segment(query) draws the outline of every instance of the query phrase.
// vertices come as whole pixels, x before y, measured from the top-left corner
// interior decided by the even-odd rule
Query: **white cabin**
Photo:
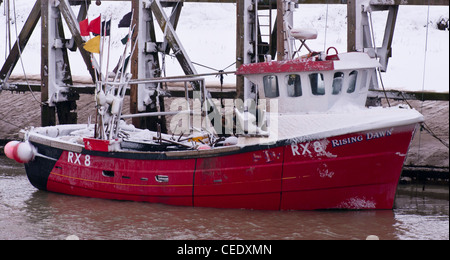
[[[278,113],[283,114],[298,114],[322,112],[338,109],[342,106],[351,104],[360,107],[364,107],[372,77],[376,77],[376,68],[380,66],[377,60],[369,57],[366,53],[353,52],[326,56],[322,60],[319,56],[305,59],[299,59],[283,61],[274,61],[262,63],[247,64],[240,67],[237,74],[244,76],[257,86],[259,99],[278,99]]]

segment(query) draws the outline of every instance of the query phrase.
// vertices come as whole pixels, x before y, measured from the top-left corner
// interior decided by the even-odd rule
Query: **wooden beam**
[[[299,4],[346,4],[347,2],[347,0],[297,0],[296,2]]]
[[[449,101],[450,97],[448,92],[415,91],[391,90],[386,90],[387,96],[390,99],[395,99],[400,100],[404,99],[409,100],[434,101]],[[85,85],[75,85],[70,87],[70,91],[80,94],[91,94],[91,95],[95,93],[95,86],[93,85],[89,86]],[[236,93],[233,91],[220,92],[216,91],[210,91],[213,98],[228,98],[232,99],[235,98]],[[28,84],[24,83],[10,83],[14,87],[14,91],[21,92],[26,92],[30,91]],[[385,99],[384,90],[369,90],[369,95],[367,96],[373,98],[375,97]],[[170,94],[171,92],[171,97],[184,97],[184,90],[171,90],[171,85],[168,85]],[[32,92],[40,92],[40,85],[31,83],[30,85]],[[207,89],[217,89],[221,86],[213,85],[215,86],[206,86]],[[130,95],[130,91],[127,91],[126,95]]]
[[[285,51],[284,22],[284,13],[283,0],[277,0],[277,51],[277,60],[280,61],[284,60],[285,55]]]
[[[448,6],[449,4],[449,0],[371,0],[370,3],[372,5],[437,5]]]
[[[78,5],[80,5],[79,12],[77,17],[77,21],[78,23],[87,18],[89,6],[90,6],[90,1],[86,2],[83,2]],[[75,42],[75,37],[72,35],[70,42],[71,43],[73,43],[73,46],[70,46],[69,49],[73,52],[75,52],[78,48],[77,44]],[[70,2],[70,0],[69,0],[69,4]]]
[[[77,100],[79,100],[79,95],[69,90],[68,89],[67,96],[67,101],[59,102],[56,104],[57,110],[56,110],[58,118],[59,124],[76,124],[77,122],[78,116],[76,111],[77,107]],[[73,85],[73,81],[69,59],[68,55],[68,51],[65,45],[58,51],[63,54],[62,55],[63,68],[61,68],[62,74],[62,78],[60,78],[59,82],[62,82],[64,85],[69,86]],[[57,23],[58,31],[57,29],[58,38],[63,42],[65,41],[65,37],[61,13],[59,13],[59,17]]]
[[[157,43],[154,21],[152,12],[149,8],[144,8],[143,4],[137,1],[133,1],[133,6],[136,28],[139,33],[133,37],[133,43],[137,41],[137,49],[133,58],[132,67],[132,73],[134,78],[153,78],[161,76],[161,72],[158,52],[156,47]],[[130,109],[132,113],[151,112],[164,112],[164,97],[159,97],[159,107],[156,105],[158,97],[153,90],[157,88],[158,83],[146,83],[132,86],[131,96]],[[134,125],[139,128],[155,131],[159,130],[158,125],[160,125],[163,133],[167,132],[165,117],[141,117],[132,119]],[[183,4],[178,4],[173,7],[174,9],[169,23],[176,24]],[[171,50],[167,42],[157,49],[161,52],[168,52]],[[151,45],[155,48],[148,49],[146,45]],[[146,100],[150,98],[150,104],[146,104]]]
[[[244,64],[244,57],[245,53],[244,42],[244,32],[245,34],[244,25],[244,14],[247,10],[245,8],[244,0],[237,0],[236,7],[236,67],[237,69]],[[240,75],[236,75],[236,98],[239,99],[244,100],[244,77]]]
[[[421,0],[371,0],[371,5],[426,5],[431,4],[429,5],[434,5],[449,6],[449,0],[431,0],[427,1]],[[347,4],[349,0],[292,0],[299,4]],[[182,2],[189,3],[236,3],[240,0],[182,0]],[[128,2],[134,0],[100,0],[103,2]],[[161,3],[176,3],[181,0],[161,0]],[[71,5],[80,5],[76,2],[85,2],[85,0],[70,0]],[[259,0],[260,3],[263,3],[268,0]]]
[[[3,81],[8,79],[15,67],[20,58],[20,54],[25,48],[41,16],[41,0],[37,0],[20,33],[18,39],[7,58],[0,72],[0,80]]]
[[[67,0],[61,0],[59,6],[60,11],[63,16],[70,31],[74,39],[75,43],[79,48],[78,48],[86,65],[86,67],[90,74],[94,83],[96,76],[97,70],[93,68],[93,66],[90,53],[85,50],[82,46],[84,41],[80,33],[79,26],[77,18],[74,14]]]
[[[64,45],[61,49],[64,63],[62,70],[64,75],[62,79],[62,82],[67,85],[73,85],[73,81],[72,76],[70,64],[68,54],[67,47],[66,49],[65,43]],[[65,40],[65,36],[63,24],[61,14],[59,14],[59,18],[57,22],[57,27],[58,27],[57,31],[58,37],[64,44]]]
[[[292,1],[301,4],[346,4],[348,0],[295,0]],[[183,0],[180,2],[189,3],[236,3],[240,0]],[[181,0],[163,0],[159,1],[163,4],[166,3],[176,3],[180,1]],[[132,1],[134,0],[100,0],[103,2],[110,2],[129,1],[127,2]],[[77,2],[83,2],[86,0],[70,0],[71,5],[72,4],[77,4]],[[267,2],[267,0],[259,0],[259,3],[263,3]],[[416,0],[419,1],[421,0]]]
[[[377,49],[377,54],[379,58],[379,61],[382,66],[381,71],[386,72],[388,63],[390,57],[392,57],[392,44],[395,27],[396,22],[399,8],[399,6],[389,6],[389,11],[387,20],[386,25],[385,32],[383,40],[382,47],[378,48]]]
[[[236,0],[183,0],[180,2],[192,2],[196,3],[200,2],[211,3],[236,3]],[[121,2],[126,2],[135,1],[133,0],[101,0],[101,2],[118,2],[123,1]],[[180,1],[181,0],[163,0],[160,2],[164,3],[165,2],[172,3],[176,3]],[[76,4],[78,3],[76,2],[83,2],[86,0],[70,0],[71,3]]]
[[[169,45],[172,49],[182,69],[186,75],[196,75],[197,72],[193,64],[190,60],[188,54],[185,50],[180,41],[170,20],[163,9],[161,4],[159,0],[155,0],[149,4],[155,18],[164,34],[167,41]],[[220,112],[211,100],[206,96],[204,98],[206,102],[209,109],[207,115],[211,122],[216,118],[220,117]],[[194,90],[200,90],[201,85],[194,81],[192,82],[192,86]],[[217,128],[221,128],[221,122],[217,123],[217,121],[214,125],[215,129],[221,131]]]
[[[177,29],[180,16],[181,16],[181,12],[183,5],[183,3],[181,3],[174,6],[172,12],[171,11],[172,15],[170,17],[170,22],[175,30]],[[170,52],[170,47],[168,44],[167,39],[164,39],[164,43],[163,44],[165,47],[162,48],[164,49],[166,54],[169,54]],[[156,42],[156,36],[155,38],[155,44]]]
[[[449,94],[447,91],[446,93],[421,91],[409,91],[389,90],[385,90],[386,94],[389,99],[401,100],[405,99],[407,100],[436,101],[449,101]],[[368,97],[375,97],[384,99],[385,95],[383,90],[370,90]]]
[[[427,1],[421,0],[372,0],[370,4],[377,5],[428,5],[428,1],[430,5],[449,5],[449,0],[431,0]],[[296,0],[295,2],[299,4],[347,4],[348,0]],[[182,2],[190,3],[236,3],[240,0],[182,0]],[[161,3],[168,2],[172,2],[176,3],[180,0],[162,0]],[[133,1],[131,0],[100,0],[105,2],[114,1]],[[86,0],[70,0],[71,3],[83,2]],[[266,0],[259,0],[259,2],[263,2]]]
[[[184,49],[177,35],[173,26],[170,22],[170,20],[167,16],[162,7],[159,1],[153,1],[150,6],[151,9],[162,31],[165,32],[165,36],[167,40],[169,45],[172,49],[185,74],[190,75],[197,74],[196,70],[189,58],[188,54]]]
[[[357,1],[355,0],[348,0],[347,5],[347,50],[348,52],[352,52],[356,51],[356,35],[355,37],[356,29],[356,6],[354,1]]]
[[[134,114],[138,113],[138,84],[130,84],[130,114]],[[130,60],[131,64],[130,65],[130,70],[133,79],[138,79],[139,69],[138,63],[139,61],[139,54],[136,50]],[[132,0],[132,8],[133,14],[132,27],[139,28],[140,0]],[[136,28],[133,33],[131,41],[132,41],[132,46],[134,46],[136,41],[138,41],[138,33]],[[140,120],[136,119],[133,119],[132,122],[134,126],[140,128]]]
[[[332,4],[346,4],[346,0],[296,0],[298,1],[293,0],[293,2],[297,2],[300,4],[327,4],[325,3]],[[231,3],[235,4],[240,0],[181,0],[182,1],[180,2],[189,3]],[[160,2],[163,4],[168,3],[178,3],[180,0],[161,0]],[[86,0],[70,0],[70,3],[74,5],[79,5],[79,2],[83,2]],[[100,0],[102,1],[107,2],[130,1],[134,1],[132,0]],[[264,3],[268,2],[268,0],[258,0],[259,3]]]
[[[449,4],[449,0],[395,0],[371,0],[370,3],[372,5],[429,5],[435,5],[448,6]],[[351,0],[297,0],[295,1],[299,4],[349,4],[347,3]],[[172,0],[168,0],[166,1],[170,1]],[[191,0],[187,0],[185,1],[189,1]]]
[[[279,18],[276,18],[274,24],[271,35],[271,39],[272,45],[270,46],[270,50],[269,54],[270,54],[272,58],[275,58],[277,52],[277,48],[278,44],[277,37],[278,19]]]

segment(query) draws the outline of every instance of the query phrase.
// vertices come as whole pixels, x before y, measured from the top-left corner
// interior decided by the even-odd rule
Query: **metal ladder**
[[[272,20],[273,16],[272,12],[273,8],[273,4],[276,4],[276,0],[255,0],[254,6],[255,18],[254,29],[256,46],[255,51],[255,58],[256,62],[261,62],[265,60],[265,55],[270,54],[273,45],[273,41],[272,32],[273,24]]]

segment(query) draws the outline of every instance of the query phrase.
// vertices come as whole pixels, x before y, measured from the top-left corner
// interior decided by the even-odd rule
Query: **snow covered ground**
[[[386,88],[402,90],[449,92],[449,30],[443,31],[437,29],[436,24],[442,17],[449,19],[449,6],[430,6],[429,11],[429,19],[427,20],[428,6],[400,6],[393,42],[393,55],[389,61],[388,70],[382,77]],[[236,5],[230,4],[185,3],[179,23],[177,32],[192,61],[218,70],[222,70],[235,62],[235,54],[236,42],[235,34],[236,26]],[[329,5],[327,12],[327,5],[300,5],[296,12],[294,20],[294,26],[315,28],[319,34],[318,39],[308,42],[309,46],[316,50],[323,50],[325,46],[334,46],[341,52],[346,51],[347,42],[346,5]],[[120,41],[127,33],[127,29],[117,29],[117,24],[124,15],[131,10],[131,2],[103,2],[99,8],[94,3],[88,12],[90,20],[101,14],[107,17],[112,17],[112,64],[118,60],[119,55],[123,50]],[[24,52],[23,60],[27,74],[40,74],[40,23],[39,23]],[[34,2],[29,0],[16,0],[17,25],[19,32],[27,18]],[[373,16],[373,22],[377,46],[381,45],[387,16],[387,12],[376,12]],[[79,76],[87,76],[88,74],[79,53],[71,53],[70,57],[73,74]],[[183,75],[182,71],[173,57],[166,57],[167,75]],[[0,45],[0,60],[4,62],[6,40],[3,36]],[[0,13],[0,35],[5,35],[5,15]],[[198,73],[208,73],[214,71],[205,67],[196,66]],[[235,83],[235,78],[231,74],[225,77],[225,83]],[[17,75],[24,74],[19,63],[12,74]],[[11,38],[15,39],[15,30],[13,25]],[[211,77],[208,81],[218,82],[217,78]],[[235,70],[235,66],[231,66],[227,71]],[[71,34],[66,29],[66,38]],[[328,24],[325,37],[325,23]],[[427,22],[429,23],[427,35]]]

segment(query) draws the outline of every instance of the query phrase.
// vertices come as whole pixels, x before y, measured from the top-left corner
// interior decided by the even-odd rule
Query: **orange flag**
[[[86,51],[93,53],[100,53],[100,41],[101,37],[100,36],[96,36],[84,44],[84,46],[83,46]]]

